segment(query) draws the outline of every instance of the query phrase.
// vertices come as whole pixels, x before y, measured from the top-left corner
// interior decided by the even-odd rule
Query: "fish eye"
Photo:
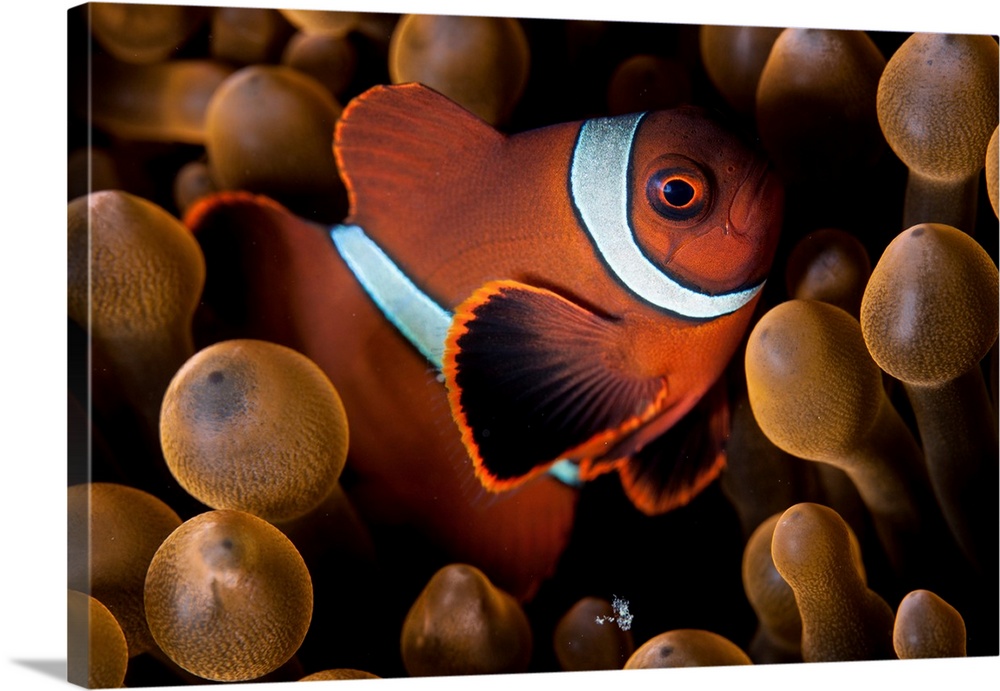
[[[674,208],[681,208],[689,204],[693,199],[695,195],[695,188],[688,182],[680,178],[672,178],[664,182],[661,188],[663,199]]]
[[[704,176],[697,171],[678,168],[665,168],[655,171],[647,180],[647,197],[653,208],[662,216],[669,220],[684,221],[693,219],[701,214],[708,205],[708,186]]]

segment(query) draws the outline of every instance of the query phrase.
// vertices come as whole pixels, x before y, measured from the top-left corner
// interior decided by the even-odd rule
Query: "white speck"
[[[612,608],[616,616],[598,616],[595,620],[597,624],[602,625],[607,621],[612,621],[616,622],[621,630],[626,631],[630,629],[633,617],[629,610],[629,602],[615,595],[612,602]]]

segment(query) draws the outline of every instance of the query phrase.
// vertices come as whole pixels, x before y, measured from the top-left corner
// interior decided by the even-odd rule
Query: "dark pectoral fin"
[[[694,408],[664,433],[633,454],[627,462],[618,466],[624,489],[635,506],[645,513],[651,515],[662,513],[685,505],[718,476],[725,465],[725,445],[729,430],[728,404],[724,380],[719,380]]]
[[[505,489],[545,469],[549,464],[585,446],[591,454],[595,445],[610,444],[656,414],[666,396],[666,384],[662,378],[631,376],[621,364],[629,333],[619,322],[599,316],[549,291],[509,280],[485,285],[457,308],[446,345],[444,370],[453,414],[481,481],[490,489]]]

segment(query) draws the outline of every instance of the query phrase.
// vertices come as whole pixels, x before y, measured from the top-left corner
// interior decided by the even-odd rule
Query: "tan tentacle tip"
[[[69,279],[68,292],[69,316],[85,327],[89,325],[95,337],[112,342],[133,342],[142,337],[164,339],[162,331],[189,328],[204,283],[205,261],[198,244],[179,220],[153,202],[119,190],[105,190],[75,199],[68,204]]]
[[[214,92],[207,106],[205,118],[205,146],[213,176],[220,188],[228,190],[244,190],[272,197],[301,215],[324,220],[338,220],[346,205],[346,195],[332,150],[332,134],[343,107],[324,86],[311,76],[286,66],[254,64],[234,72]]]
[[[813,503],[800,503],[789,508],[780,516],[774,528],[771,547],[774,564],[785,580],[794,586],[798,581],[831,569],[831,573],[847,573],[860,580],[860,575],[855,566],[855,557],[847,524],[834,510],[822,505]]]
[[[112,3],[91,3],[89,10],[90,27],[94,36],[104,49],[118,60],[140,64],[146,64],[166,60],[206,22],[209,16],[210,8],[163,5]]]
[[[205,283],[206,262],[198,243],[178,219],[152,202],[119,190],[106,190],[79,197],[68,204],[68,312],[71,319],[89,331],[95,348],[109,365],[110,375],[105,380],[131,407],[143,424],[142,436],[155,435],[161,399],[173,374],[193,351],[192,323]]]
[[[875,100],[879,80],[885,65],[885,59],[871,38],[863,31],[787,28],[776,39],[761,73],[756,95],[756,120],[762,143],[789,182],[798,182],[801,177],[838,180],[845,174],[854,175],[859,168],[872,165],[886,148],[877,120]]]
[[[507,17],[411,15],[401,17],[393,32],[389,48],[389,74],[393,83],[420,82],[442,93],[493,125],[504,123],[509,118],[527,86],[530,62],[530,50],[526,35],[518,19]]]
[[[127,643],[123,632],[114,616],[102,603],[87,594],[74,590],[69,590],[67,600],[67,681],[88,688],[120,688],[123,684],[129,660]]]
[[[291,37],[286,45],[281,57],[281,64],[285,65],[313,77],[327,88],[338,99],[344,95],[358,69],[359,59],[358,48],[346,37],[327,34],[308,33],[300,31]]]
[[[225,62],[202,58],[167,60],[146,65],[134,65],[118,62],[98,53],[92,60],[93,88],[88,114],[96,128],[126,140],[133,140],[204,145],[206,140],[206,107],[213,94],[235,69]]]
[[[888,61],[878,86],[877,105],[879,123],[892,149],[907,166],[925,176],[937,180],[957,181],[976,174],[982,168],[990,134],[997,126],[998,70],[998,45],[989,35],[958,35],[931,33],[915,33],[902,44]]]
[[[660,634],[647,641],[635,651],[625,664],[624,669],[636,669],[746,665],[753,664],[748,655],[732,641],[714,632],[696,629],[679,629]]]
[[[761,429],[774,444],[791,454],[813,460],[836,461],[855,449],[874,423],[883,397],[880,372],[867,352],[857,321],[843,310],[825,303],[809,300],[790,300],[773,308],[762,317],[750,334],[745,359],[749,402]]]
[[[319,505],[333,490],[347,461],[348,429],[346,414],[338,393],[320,368],[305,356],[289,348],[264,341],[245,339],[220,342],[194,354],[178,371],[164,396],[160,424],[161,444],[168,468],[185,490],[210,507],[244,510],[271,521],[288,520],[302,515]]]
[[[790,507],[779,518],[772,537],[771,552],[775,567],[794,592],[802,620],[802,656],[805,661],[881,659],[892,657],[892,610],[879,596],[868,588],[857,566],[857,550],[846,522],[832,509],[815,503],[801,503]]]
[[[914,384],[937,384],[952,380],[976,366],[998,337],[998,269],[986,252],[973,238],[953,227],[934,223],[922,223],[903,231],[891,242],[874,268],[862,301],[860,322],[864,339],[872,356],[881,368],[897,379]]]
[[[148,567],[159,546],[182,523],[177,513],[161,500],[139,489],[114,483],[85,483],[71,486],[67,490],[68,548],[68,584],[71,589],[88,592],[102,602],[118,620],[128,643],[129,655],[134,656],[152,650],[155,646],[146,622],[143,603],[143,590]]]
[[[925,590],[915,590],[904,596],[897,610],[893,634],[893,647],[900,659],[954,657],[964,657],[966,653],[966,627],[961,615],[955,608],[931,591]]]
[[[174,179],[173,192],[174,201],[182,217],[200,200],[210,196],[220,190],[212,177],[209,166],[201,161],[193,161],[186,164],[179,169]]]
[[[413,676],[433,676],[466,674],[513,673],[526,671],[530,659],[532,643],[532,633],[527,617],[518,602],[509,594],[495,587],[480,570],[466,564],[450,564],[436,572],[413,604],[404,621],[401,636],[402,659],[408,673]]]
[[[316,672],[301,678],[299,681],[337,681],[348,680],[371,679],[380,679],[377,675],[361,670],[346,668],[338,668]]]
[[[210,53],[216,59],[239,65],[246,65],[256,63],[273,63],[279,58],[285,45],[296,29],[277,10],[264,8],[218,7],[212,12],[210,42]]]
[[[757,662],[756,654],[779,656],[785,660],[794,655],[801,659],[802,620],[793,590],[777,570],[772,553],[772,546],[775,530],[784,513],[778,513],[761,523],[752,534],[745,547],[742,565],[742,577],[745,593],[757,617],[763,635],[758,637],[756,652],[752,647],[751,652]],[[852,529],[845,523],[849,540],[853,565],[863,583],[866,578],[866,572],[862,559],[860,543]]]
[[[987,190],[990,201],[995,214],[1000,216],[1000,183],[998,180],[1000,167],[1000,145],[998,145],[998,132],[1000,132],[1000,127],[994,129],[988,145],[985,164]]]
[[[795,562],[807,569],[819,568],[819,564],[808,564],[813,549],[819,551],[832,550],[832,559],[837,560],[839,566],[852,568],[855,575],[862,583],[866,582],[866,572],[862,557],[860,542],[852,529],[835,510],[819,504],[804,502],[793,506],[775,517],[772,525],[762,524],[761,529],[771,536],[769,549],[772,559],[772,565],[776,564],[775,557],[783,562],[782,570],[794,569]],[[814,544],[811,540],[821,537],[827,542]],[[839,559],[840,555],[848,557],[846,562]]]
[[[699,33],[699,45],[702,62],[711,81],[730,105],[741,114],[752,117],[755,113],[757,88],[763,68],[773,45],[783,29],[774,27],[711,26],[701,26]]]
[[[158,645],[175,663],[195,675],[215,681],[248,681],[272,672],[288,661],[301,645],[312,619],[313,591],[310,575],[302,558],[287,537],[264,520],[243,512],[222,510],[204,513],[186,521],[166,539],[152,559],[145,583],[145,607],[148,623]]]
[[[795,299],[819,300],[839,307],[856,318],[859,314],[862,296],[871,272],[871,264],[866,248],[856,236],[837,228],[824,228],[811,233],[802,239],[792,250],[786,268],[786,284],[789,296]]]
[[[760,625],[766,632],[769,639],[785,650],[797,652],[800,646],[802,624],[795,600],[794,593],[775,568],[771,553],[772,536],[781,514],[772,516],[759,525],[750,536],[745,547],[742,564],[742,582],[747,598],[757,617]]]

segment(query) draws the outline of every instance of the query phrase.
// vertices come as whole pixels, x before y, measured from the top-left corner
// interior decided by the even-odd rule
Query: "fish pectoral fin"
[[[729,435],[729,406],[725,379],[721,378],[690,411],[661,434],[620,462],[614,464],[620,475],[624,491],[636,507],[648,515],[660,514],[685,505],[718,476],[725,466],[725,445]]]
[[[601,316],[550,291],[513,281],[497,281],[485,285],[457,307],[445,344],[444,372],[452,413],[482,484],[493,491],[509,488],[541,472],[558,459],[580,457],[608,448],[660,412],[668,390],[664,378],[636,376],[613,364],[626,361],[622,354],[628,343],[629,331],[618,321]]]

